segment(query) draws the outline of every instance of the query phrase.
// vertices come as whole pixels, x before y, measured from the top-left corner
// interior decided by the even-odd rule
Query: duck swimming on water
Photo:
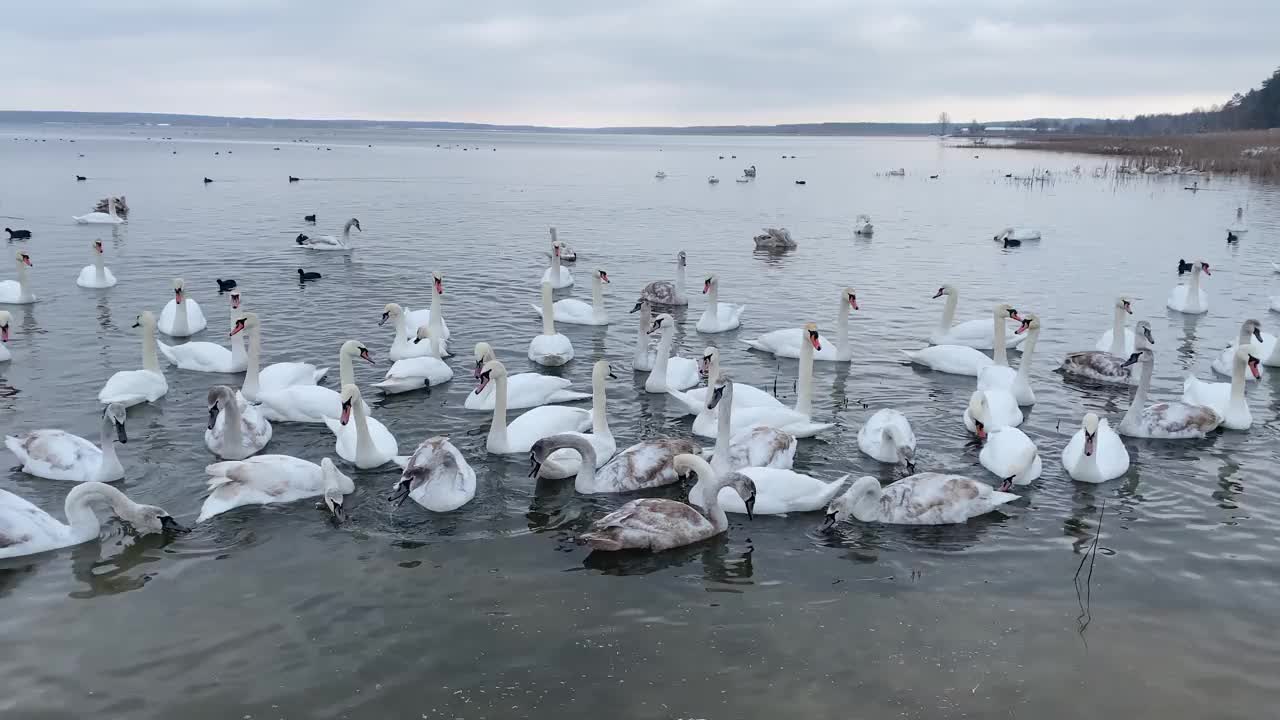
[[[304,215],[304,222],[315,223],[316,221],[316,214]]]
[[[216,279],[220,292],[224,292],[229,291],[237,287],[237,282],[233,279],[224,280],[219,278],[220,279]]]
[[[322,278],[321,274],[317,272],[309,272],[299,268],[297,270],[300,282],[311,280],[317,280]]]
[[[9,234],[9,240],[22,239],[29,239],[33,236],[29,230],[22,229],[14,230],[7,227],[3,229]]]

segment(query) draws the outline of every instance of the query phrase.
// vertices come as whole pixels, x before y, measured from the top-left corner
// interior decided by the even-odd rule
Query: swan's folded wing
[[[0,488],[0,556],[4,555],[5,549],[19,546],[44,544],[62,537],[68,528],[42,510],[24,499]]]

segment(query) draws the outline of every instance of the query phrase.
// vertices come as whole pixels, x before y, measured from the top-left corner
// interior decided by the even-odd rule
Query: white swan
[[[826,337],[819,337],[822,350],[814,352],[814,360],[819,361],[848,362],[852,360],[852,347],[848,338],[848,323],[850,310],[859,310],[856,293],[852,288],[845,287],[840,293],[836,324],[837,334],[834,344]],[[754,349],[773,354],[778,357],[799,358],[800,347],[794,343],[794,329],[779,329],[760,336],[753,340],[746,341],[748,345]]]
[[[1002,427],[1015,427],[1023,423],[1024,417],[1012,395],[1003,391],[989,391],[975,390],[963,414],[963,421],[967,430],[973,433],[980,439],[985,439],[986,434]]]
[[[659,438],[638,443],[627,448],[599,467],[594,448],[582,433],[560,433],[537,440],[530,448],[530,477],[539,475],[543,464],[552,453],[576,452],[580,456],[579,469],[575,479],[575,491],[584,494],[622,493],[653,488],[677,483],[681,480],[672,460],[682,454],[697,454],[701,449],[690,440],[681,438]]]
[[[12,356],[6,345],[9,340],[9,327],[11,320],[11,314],[7,311],[0,310],[0,362],[10,361]]]
[[[265,368],[260,368],[261,340],[261,323],[256,313],[245,312],[236,317],[235,326],[230,334],[234,336],[247,330],[249,335],[249,344],[246,363],[246,374],[241,391],[250,402],[259,402],[261,394],[297,385],[314,385],[328,372],[328,368],[317,369],[315,365],[309,363],[289,362],[275,363]],[[368,357],[366,348],[362,357],[372,363],[372,359]]]
[[[1095,350],[1106,352],[1118,357],[1126,358],[1134,352],[1135,334],[1133,330],[1126,327],[1126,315],[1132,315],[1132,299],[1122,296],[1116,299],[1114,307],[1113,327],[1102,334],[1095,345]]]
[[[1119,432],[1124,436],[1163,439],[1198,439],[1217,429],[1224,419],[1214,409],[1202,405],[1179,402],[1163,402],[1148,406],[1146,402],[1154,366],[1154,353],[1149,347],[1140,347],[1126,362],[1126,366],[1141,363],[1139,384],[1130,406],[1119,425]]]
[[[702,357],[698,362],[699,372],[706,382],[706,387],[691,388],[684,393],[685,397],[696,405],[688,408],[689,414],[698,414],[705,406],[710,392],[719,384],[722,372],[720,367],[719,352],[717,348],[709,346],[705,349]],[[753,407],[757,406],[786,407],[777,397],[768,392],[745,383],[734,382],[734,402],[736,407]],[[804,332],[799,337],[800,343],[809,343],[808,333]],[[797,337],[792,329],[793,340]],[[801,352],[798,348],[797,355]]]
[[[1247,344],[1256,338],[1258,347],[1259,359],[1264,365],[1268,354],[1268,348],[1258,320],[1254,319],[1247,319],[1242,323],[1237,340],[1221,351],[1211,364],[1211,369],[1220,375],[1231,376],[1236,347]],[[1246,383],[1259,380],[1260,376],[1254,378],[1251,372],[1245,375]],[[1275,337],[1271,335],[1272,346],[1275,344]]]
[[[392,394],[402,393],[438,385],[451,380],[453,376],[453,370],[434,352],[430,355],[406,358],[396,361],[386,373],[383,381],[372,385],[385,393]],[[426,340],[436,345],[439,351],[440,338],[431,336],[430,326],[418,328],[416,342]]]
[[[135,503],[119,490],[103,483],[85,482],[71,489],[63,505],[68,524],[64,524],[24,499],[0,488],[0,559],[30,555],[89,542],[98,538],[102,524],[93,510],[92,503],[103,501],[119,519],[127,523],[139,534],[187,531],[160,507]]]
[[[1187,285],[1178,285],[1170,291],[1167,301],[1167,308],[1187,314],[1202,314],[1208,311],[1208,300],[1207,293],[1200,288],[1200,274],[1211,276],[1210,265],[1201,259],[1191,263],[1179,260],[1179,276],[1189,272],[1191,276]]]
[[[1040,477],[1043,469],[1042,462],[1034,442],[1021,430],[1015,427],[1008,426],[988,432],[979,455],[979,462],[986,469],[1004,481],[998,488],[1003,491],[1009,491],[1012,486],[1027,485]]]
[[[450,334],[441,310],[443,291],[442,277],[436,272],[433,276],[433,296],[430,308],[414,311],[407,310],[397,303],[389,303],[385,305],[379,324],[383,325],[391,320],[395,333],[388,355],[393,362],[412,357],[421,357],[425,356],[446,357],[450,355],[447,345]],[[423,345],[415,342],[419,336],[419,330],[424,327],[430,328],[440,340],[438,353],[432,344]]]
[[[394,460],[397,454],[397,440],[383,424],[367,415],[367,409],[357,385],[344,384],[340,397],[340,414],[338,419],[324,417],[325,424],[335,436],[335,451],[340,457],[362,469],[376,468]]]
[[[101,240],[94,240],[91,246],[93,252],[92,257],[93,263],[81,269],[76,281],[77,285],[84,288],[99,289],[109,288],[117,285],[117,280],[109,268],[105,267],[103,259],[103,244]]]
[[[351,478],[343,474],[329,458],[322,459],[319,465],[292,456],[267,454],[244,459],[220,462],[205,467],[209,493],[202,506],[196,522],[202,522],[210,518],[236,508],[249,505],[283,504],[310,497],[324,496],[326,507],[341,520],[344,496],[354,492],[354,484]]]
[[[542,282],[542,302],[543,308],[542,319],[543,331],[530,341],[528,352],[529,359],[541,365],[551,367],[563,366],[574,358],[574,351],[571,341],[565,336],[556,332],[552,299],[552,288],[550,283]]]
[[[747,506],[736,492],[720,482],[720,478],[744,476],[750,479],[755,489],[755,501],[751,507],[750,514],[779,515],[795,512],[811,512],[824,509],[843,488],[847,474],[836,480],[828,482],[787,469],[763,467],[745,467],[726,474],[711,468],[711,473],[699,472],[697,481],[689,493],[689,503],[695,507],[705,509],[710,506],[708,495],[714,488],[717,493],[717,504],[727,513],[748,514]]]
[[[521,409],[556,403],[570,402],[590,398],[591,394],[570,390],[571,383],[570,379],[533,373],[520,373],[506,378],[507,402],[508,409]],[[497,383],[488,383],[480,393],[468,393],[463,407],[470,410],[494,410]],[[480,342],[475,347],[474,353],[475,363],[474,375],[478,378],[485,364],[496,359],[494,352],[488,343]]]
[[[1069,476],[1077,482],[1100,483],[1122,476],[1128,470],[1130,463],[1129,456],[1119,435],[1111,429],[1107,421],[1090,412],[1084,416],[1081,429],[1074,434],[1062,452],[1062,462]]]
[[[188,337],[205,329],[208,324],[199,305],[196,301],[185,296],[183,279],[177,277],[173,282],[174,298],[165,305],[160,315],[158,327],[161,332],[172,337]]]
[[[1010,344],[1002,341],[997,348],[994,343],[998,339],[1003,340],[1006,333],[1006,318],[1021,320],[1016,310],[1006,304],[995,305],[993,320],[987,324],[993,340],[989,344],[994,348],[995,360],[968,344],[938,344],[915,351],[902,351],[913,364],[919,364],[939,372],[977,377],[986,368],[992,365],[1007,365],[1005,348]],[[1019,341],[1024,338],[1015,334]]]
[[[1242,345],[1234,351],[1232,378],[1231,383],[1212,383],[1204,382],[1193,376],[1188,376],[1184,382],[1182,399],[1186,404],[1207,406],[1223,418],[1222,427],[1235,430],[1246,430],[1252,425],[1251,412],[1244,396],[1246,367],[1256,378],[1260,377],[1258,350],[1257,345]]]
[[[682,306],[688,305],[688,299],[685,289],[685,285],[687,258],[685,251],[681,250],[677,254],[676,279],[674,283],[670,281],[654,281],[645,286],[641,291],[640,300],[659,305]]]
[[[448,512],[458,509],[473,499],[476,491],[476,474],[460,451],[445,437],[438,436],[423,440],[409,457],[400,477],[392,488],[393,494],[389,499],[397,508],[407,499],[411,499],[423,507],[434,512]]]
[[[298,246],[313,250],[336,251],[346,251],[352,249],[350,238],[350,232],[352,227],[362,232],[362,228],[357,218],[351,218],[344,224],[341,239],[331,235],[315,236],[309,236],[305,234],[299,234],[295,240]]]
[[[637,372],[648,372],[652,370],[656,361],[656,351],[649,346],[649,331],[651,327],[651,305],[647,299],[643,298],[635,304],[630,313],[638,313],[638,335],[632,363],[633,370]]]
[[[506,421],[507,403],[507,370],[500,361],[493,360],[486,363],[481,371],[475,393],[480,394],[491,382],[496,386],[494,412],[486,443],[487,451],[494,454],[526,453],[537,439],[559,433],[585,431],[592,423],[592,413],[584,409],[545,405],[533,408],[508,425]]]
[[[259,390],[256,395],[256,402],[267,419],[277,422],[321,423],[338,416],[342,403],[340,394],[328,388],[312,384],[281,385]],[[371,364],[375,363],[366,346],[358,341],[348,340],[339,348],[340,386],[355,384],[353,358],[358,357]],[[252,374],[256,364],[252,347],[249,374]]]
[[[163,373],[160,369],[156,349],[156,322],[154,314],[149,311],[145,311],[136,318],[133,328],[142,327],[142,347],[143,369],[117,372],[110,377],[98,394],[99,402],[107,405],[118,403],[127,408],[145,402],[153,402],[167,393],[167,382]]]
[[[1108,352],[1095,350],[1070,353],[1066,356],[1059,368],[1064,374],[1095,382],[1113,384],[1128,384],[1131,379],[1129,356],[1117,356]],[[1134,345],[1138,351],[1155,343],[1149,322],[1143,320],[1136,323]]]
[[[813,367],[811,352],[817,339],[816,326],[810,323],[804,327],[809,340],[806,345],[810,352],[802,352],[798,367],[798,391],[795,409],[775,406],[742,407],[732,410],[730,428],[731,434],[735,435],[755,425],[764,425],[789,433],[798,438],[807,438],[834,427],[834,423],[814,423],[811,418]],[[713,409],[698,408],[683,392],[669,390],[669,394],[697,413],[691,430],[697,435],[715,438],[718,432],[718,413]],[[725,381],[722,373],[721,382]]]
[[[72,216],[72,219],[79,224],[98,224],[119,225],[126,221],[117,214],[116,197],[107,197],[106,202],[107,212],[95,211],[79,216]]]
[[[1019,241],[1035,241],[1041,239],[1041,232],[1035,228],[1015,227],[1009,227],[1004,229],[992,238],[996,241],[1012,240]]]
[[[872,237],[874,230],[870,216],[865,214],[860,214],[856,217],[854,235],[861,237]]]
[[[879,462],[893,464],[904,463],[910,470],[913,466],[917,440],[908,420],[899,410],[888,408],[882,408],[874,413],[864,424],[857,434],[858,447],[863,453]]]
[[[1012,395],[1019,406],[1036,404],[1035,392],[1031,387],[1029,381],[1032,359],[1041,328],[1040,322],[1037,315],[1029,313],[1023,317],[1022,324],[1016,332],[1019,334],[1026,333],[1028,341],[1023,345],[1019,368],[1015,371],[1005,364],[994,364],[982,369],[978,376],[977,388],[981,390],[1001,390]],[[1003,347],[998,347],[995,351],[997,355],[1003,355]]]
[[[615,378],[606,360],[600,360],[594,363],[592,377],[593,396],[592,411],[592,433],[578,433],[592,445],[595,466],[599,467],[611,459],[617,453],[617,445],[609,426],[607,416],[606,389],[606,378]],[[542,461],[538,477],[552,479],[561,479],[575,476],[579,473],[583,455],[573,450],[562,450],[553,453]]]
[[[544,271],[541,281],[544,284],[550,284],[553,289],[561,289],[569,287],[575,283],[573,277],[568,269],[563,267],[561,263],[561,254],[563,250],[563,244],[556,239],[556,228],[551,228],[552,243],[551,264],[549,268]]]
[[[27,267],[33,267],[30,256],[27,252],[19,250],[15,253],[17,273],[17,281],[11,280],[0,281],[0,304],[29,304],[37,302],[39,298],[30,290]]]
[[[230,460],[242,460],[259,452],[271,439],[273,430],[271,424],[257,407],[249,404],[243,397],[228,386],[222,385],[210,388],[207,396],[209,420],[204,437],[206,447],[218,457]]]
[[[1270,367],[1280,366],[1280,338],[1270,333],[1260,331],[1254,338],[1258,341],[1253,344],[1258,345],[1262,365]],[[1280,312],[1280,295],[1271,299],[1273,311]],[[1232,343],[1233,346],[1241,343]]]
[[[756,493],[753,482],[744,475],[734,473],[714,480],[705,509],[701,511],[687,504],[672,500],[649,498],[634,500],[593,523],[590,529],[579,537],[595,550],[610,551],[633,549],[660,551],[688,545],[713,537],[728,530],[728,519],[718,500],[720,487],[732,487],[742,499],[750,519]],[[714,472],[704,460],[691,454],[681,454],[674,459],[674,465],[678,472],[694,472],[700,477],[715,477]]]
[[[105,408],[102,416],[99,447],[85,439],[58,429],[42,429],[5,437],[5,445],[21,462],[22,472],[45,479],[78,482],[111,482],[124,478],[124,469],[116,453],[115,442],[127,443],[125,407],[114,402]]]
[[[729,303],[720,303],[718,299],[719,282],[718,276],[713,274],[708,276],[704,282],[703,293],[708,296],[708,306],[695,326],[698,332],[709,334],[729,331],[739,327],[741,315],[747,306]]]
[[[937,345],[960,345],[982,350],[990,350],[995,348],[995,335],[993,325],[988,321],[977,319],[953,324],[959,297],[958,289],[950,285],[941,286],[933,297],[937,298],[945,295],[947,298],[942,317],[938,326],[929,338],[929,343]],[[1015,347],[1023,341],[1022,337],[1006,332],[1005,341],[1006,347]],[[1010,314],[1007,320],[1019,320],[1015,313]]]
[[[762,233],[753,237],[754,246],[756,250],[782,251],[797,249],[798,243],[792,237],[788,229],[784,228],[764,228]]]
[[[722,375],[717,379],[712,395],[707,401],[707,409],[717,411],[717,431],[715,447],[711,459],[711,466],[716,472],[721,474],[749,467],[791,469],[799,442],[794,435],[765,425],[756,425],[746,428],[731,436],[731,422],[737,385],[726,375]]]
[[[574,324],[600,326],[609,324],[609,317],[604,304],[602,284],[610,282],[606,270],[597,268],[592,276],[592,300],[591,304],[572,298],[563,299],[553,303],[554,321]],[[541,316],[544,312],[542,307],[531,303],[530,306]]]
[[[675,323],[673,316],[663,313],[654,318],[649,333],[661,332],[654,367],[646,379],[645,390],[651,393],[666,393],[669,389],[684,390],[699,384],[700,376],[697,362],[692,359],[670,355],[674,341]]]
[[[196,341],[172,346],[162,343],[158,343],[159,352],[171,363],[182,369],[199,372],[222,373],[238,373],[247,370],[248,360],[243,334],[235,333],[231,335],[231,350],[212,342]],[[234,332],[239,315],[240,295],[238,291],[233,290],[229,295],[231,326]]]
[[[881,487],[879,480],[869,476],[859,478],[845,492],[828,505],[825,528],[853,517],[862,522],[913,525],[965,524],[971,518],[990,513],[1001,505],[1017,500],[1020,496],[996,490],[987,484],[964,476],[936,473],[919,473]]]

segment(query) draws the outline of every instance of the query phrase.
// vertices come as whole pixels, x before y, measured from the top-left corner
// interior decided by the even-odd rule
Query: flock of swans
[[[1030,373],[1042,324],[1039,316],[1000,302],[988,318],[956,322],[960,290],[946,284],[933,297],[945,299],[940,320],[921,350],[903,350],[907,362],[975,379],[974,391],[957,419],[983,445],[978,460],[995,481],[915,470],[916,434],[898,409],[878,408],[856,433],[860,452],[881,463],[904,467],[906,475],[885,487],[875,478],[823,480],[791,469],[801,441],[833,430],[812,413],[814,365],[853,362],[848,319],[860,307],[853,288],[839,289],[833,339],[809,321],[759,334],[746,342],[750,351],[798,360],[797,399],[790,407],[760,388],[734,380],[714,346],[695,359],[672,353],[677,320],[664,310],[691,304],[686,281],[687,255],[676,255],[674,279],[646,284],[633,308],[638,328],[631,370],[647,374],[643,392],[668,395],[677,413],[692,417],[692,435],[714,441],[710,449],[687,437],[654,437],[620,449],[610,429],[607,392],[615,369],[602,359],[593,362],[590,393],[573,390],[570,380],[536,373],[510,374],[487,342],[476,343],[468,362],[476,385],[464,408],[492,414],[484,449],[490,454],[528,456],[531,478],[571,479],[578,493],[636,493],[697,477],[685,502],[662,498],[637,498],[594,522],[580,538],[596,550],[662,550],[697,542],[727,530],[727,513],[772,514],[826,511],[826,526],[848,520],[902,524],[962,523],[1020,498],[1014,491],[1042,476],[1042,449],[1018,427],[1037,398]],[[239,507],[318,498],[339,521],[354,482],[330,456],[312,460],[262,452],[272,439],[273,423],[322,424],[340,461],[361,471],[396,464],[402,469],[388,499],[398,508],[408,498],[432,513],[454,511],[475,497],[477,474],[447,437],[429,437],[404,456],[396,437],[372,415],[354,376],[354,362],[375,363],[367,344],[349,339],[338,347],[338,390],[321,385],[329,369],[297,360],[262,365],[263,324],[243,306],[239,288],[227,292],[229,347],[213,341],[159,342],[158,335],[185,340],[211,327],[201,307],[175,278],[172,296],[160,311],[137,314],[143,367],[110,375],[97,396],[103,408],[99,444],[54,428],[6,436],[5,444],[28,476],[79,483],[65,498],[65,524],[11,492],[0,490],[0,558],[31,554],[94,540],[100,527],[91,505],[102,502],[139,533],[186,530],[162,508],[136,503],[108,484],[126,476],[115,445],[126,441],[127,408],[162,398],[169,390],[160,357],[181,372],[244,374],[240,388],[216,384],[207,391],[205,445],[218,461],[207,466],[207,493],[197,523]],[[1242,324],[1238,340],[1211,365],[1230,382],[1186,378],[1181,401],[1147,404],[1157,344],[1148,322],[1126,325],[1134,301],[1120,296],[1113,306],[1113,320],[1093,348],[1067,354],[1057,370],[1084,382],[1129,386],[1138,375],[1133,402],[1117,426],[1090,412],[1060,452],[1060,463],[1075,482],[1102,483],[1126,473],[1130,459],[1120,436],[1174,440],[1199,438],[1219,429],[1247,430],[1252,422],[1244,386],[1261,377],[1260,366],[1280,366],[1280,343],[1252,318]],[[395,328],[385,378],[371,387],[386,394],[411,392],[453,380],[442,274],[433,272],[430,307],[414,311],[396,302],[385,305],[379,322]],[[610,276],[602,267],[591,270],[591,303],[571,298],[553,302],[552,291],[575,283],[566,258],[574,256],[552,230],[550,262],[541,279],[541,304],[531,305],[543,327],[528,343],[528,359],[547,368],[563,365],[575,358],[574,346],[555,324],[604,325],[614,322],[603,297]],[[719,276],[707,273],[701,283],[706,306],[694,325],[708,336],[740,328],[746,306],[721,301]],[[1209,263],[1179,261],[1178,273],[1190,278],[1170,291],[1167,305],[1179,313],[1200,314],[1209,306],[1200,278],[1211,276]],[[16,252],[17,280],[0,281],[0,304],[33,304],[30,253]],[[81,287],[110,288],[118,282],[104,263],[102,242],[93,241],[91,263],[76,278]],[[340,238],[298,236],[297,244],[310,249],[348,249],[352,218]],[[11,361],[8,311],[0,311],[0,361]],[[1011,348],[1022,350],[1017,369],[1008,363]],[[565,404],[591,399],[590,409]]]

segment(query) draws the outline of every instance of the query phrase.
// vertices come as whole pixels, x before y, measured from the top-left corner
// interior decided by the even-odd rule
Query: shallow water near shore
[[[385,501],[397,470],[355,471],[347,523],[335,527],[313,501],[228,512],[175,539],[133,537],[107,522],[101,542],[0,562],[1,714],[14,717],[491,718],[551,717],[772,718],[791,713],[823,716],[1260,717],[1274,706],[1280,618],[1280,489],[1276,470],[1280,373],[1248,388],[1254,428],[1181,444],[1125,440],[1133,463],[1126,477],[1094,487],[1069,481],[1059,453],[1089,409],[1119,423],[1128,393],[1073,384],[1052,371],[1066,352],[1089,349],[1110,323],[1114,296],[1128,293],[1157,338],[1153,398],[1176,398],[1187,373],[1211,379],[1210,361],[1250,316],[1275,333],[1280,195],[1274,186],[1217,178],[1188,193],[1179,178],[1093,179],[1104,158],[944,147],[934,139],[723,138],[362,131],[294,131],[0,126],[0,216],[36,237],[6,247],[30,252],[36,305],[10,306],[13,360],[1,365],[0,433],[55,426],[96,440],[99,387],[113,371],[140,366],[136,313],[161,309],[179,275],[211,323],[195,340],[224,341],[229,311],[213,279],[233,277],[263,324],[264,361],[302,360],[333,368],[342,340],[363,340],[379,364],[355,367],[362,390],[405,453],[429,435],[448,435],[478,471],[476,499],[448,515]],[[913,528],[850,524],[822,533],[820,514],[732,519],[727,535],[667,554],[592,554],[573,540],[592,521],[631,498],[575,495],[571,482],[531,482],[525,457],[485,454],[489,414],[465,410],[475,342],[489,341],[513,373],[539,370],[525,358],[551,224],[578,253],[575,288],[555,296],[590,299],[590,271],[607,269],[608,328],[561,325],[578,358],[556,373],[589,390],[592,359],[607,357],[619,378],[608,383],[609,420],[620,446],[661,433],[689,435],[691,423],[629,371],[637,316],[627,314],[642,284],[672,277],[676,251],[688,252],[690,289],[717,272],[723,301],[747,303],[742,330],[707,336],[693,330],[704,301],[676,314],[681,355],[717,345],[727,370],[793,403],[796,364],[745,349],[756,334],[813,321],[832,339],[840,289],[852,285],[862,308],[849,321],[856,362],[815,368],[814,414],[837,428],[800,444],[796,468],[823,478],[895,475],[857,451],[856,430],[880,406],[902,409],[919,435],[918,469],[960,472],[991,482],[960,419],[974,381],[904,366],[899,349],[920,348],[942,312],[939,284],[961,289],[958,321],[987,316],[998,301],[1039,315],[1044,329],[1032,363],[1037,401],[1022,428],[1038,443],[1046,472],[1012,507],[961,526]],[[130,411],[123,491],[193,524],[202,500],[207,387],[239,379],[167,369],[168,395]],[[384,303],[426,306],[432,269],[443,273],[454,381],[426,392],[380,399],[370,386],[387,370],[391,330],[377,325]],[[1210,262],[1210,313],[1194,319],[1164,309],[1180,257]],[[68,485],[28,477],[6,452],[0,485],[60,517]],[[268,450],[316,461],[334,451],[323,426],[278,424]],[[111,193],[129,197],[130,223],[115,229],[74,225],[69,218]],[[361,219],[352,255],[309,253],[293,245],[298,232],[338,234],[349,216]],[[97,237],[120,284],[106,291],[74,286]],[[784,255],[754,254],[750,237],[768,225],[789,227],[800,249]],[[1006,250],[989,238],[1006,225],[1037,226],[1045,239]],[[1250,232],[1237,246],[1223,242],[1236,206],[1244,206]],[[853,217],[870,213],[875,236],[854,239]],[[1047,169],[1052,180],[1027,184],[1003,177]],[[323,280],[300,287],[296,268],[322,272]],[[12,261],[0,257],[0,280],[13,278]],[[756,181],[732,181],[754,163]]]

